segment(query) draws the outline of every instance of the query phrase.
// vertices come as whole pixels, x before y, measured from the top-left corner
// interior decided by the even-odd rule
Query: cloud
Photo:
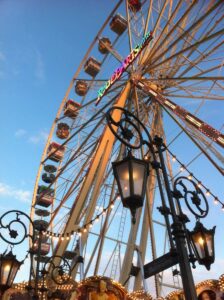
[[[24,136],[25,134],[26,136],[27,131],[23,129],[18,129],[15,133],[15,137],[19,138]]]
[[[34,73],[37,80],[41,81],[45,80],[45,68],[41,53],[37,50],[35,51],[36,53],[36,64],[35,73]]]
[[[33,144],[44,144],[47,140],[48,136],[48,132],[45,130],[41,130],[35,134],[31,134],[26,130],[21,128],[17,130],[16,129],[14,136],[19,139],[21,138],[25,138],[26,140],[27,141]]]
[[[0,182],[0,197],[4,197],[9,198],[9,197],[13,198],[22,202],[29,203],[31,202],[32,194],[30,191],[21,189],[18,189],[12,186],[6,184],[2,182]]]
[[[2,53],[4,52],[0,51],[0,61],[5,62],[6,60],[6,56]]]
[[[30,142],[33,144],[37,144],[41,143],[42,144],[46,142],[48,137],[48,133],[44,130],[39,131],[36,135],[34,135],[30,136],[28,140]]]

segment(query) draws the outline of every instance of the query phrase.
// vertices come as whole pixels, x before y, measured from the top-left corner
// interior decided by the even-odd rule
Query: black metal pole
[[[163,156],[162,150],[163,144],[163,139],[156,137],[155,139],[155,143],[157,147],[159,156],[166,190],[169,204],[173,221],[173,223],[171,226],[173,230],[172,232],[175,240],[177,250],[179,257],[179,263],[184,293],[186,300],[197,300],[197,298],[195,286],[191,268],[190,264],[187,250],[186,245],[186,235],[184,231],[182,223],[178,219],[178,215],[177,215],[171,191],[167,172]]]
[[[163,155],[164,146],[162,138],[155,137],[153,142],[148,130],[142,122],[137,117],[127,110],[123,108],[114,106],[106,114],[108,126],[113,133],[123,144],[132,149],[138,149],[146,143],[153,156],[153,161],[152,166],[155,168],[162,202],[162,212],[165,217],[165,221],[167,226],[170,241],[171,249],[173,245],[173,236],[174,238],[175,244],[178,255],[178,260],[179,262],[185,297],[185,300],[197,300],[196,292],[192,273],[186,244],[186,232],[181,220],[178,216],[170,186],[169,180]],[[124,121],[132,126],[137,133],[140,142],[136,145],[130,142],[133,135],[130,130],[124,130],[123,123]],[[111,117],[110,112],[116,108],[124,113],[125,118],[122,119],[122,122],[118,122]],[[168,199],[169,207],[166,207],[165,201],[161,183],[160,173],[158,168],[161,168],[163,178]],[[143,139],[143,133],[141,129],[139,129],[139,124],[148,138],[148,141]],[[115,131],[114,126],[121,129],[121,133],[119,134]],[[169,222],[169,214],[171,214],[173,223],[171,226]],[[156,160],[157,153],[159,157],[159,166]],[[153,149],[156,144],[157,152]],[[134,124],[137,122],[138,125]]]
[[[41,252],[42,236],[42,230],[40,230],[38,234],[38,238],[37,253],[37,257],[36,255],[37,259],[36,268],[35,280],[35,284],[33,300],[38,300],[39,298],[38,291],[38,287],[40,271],[40,260]]]

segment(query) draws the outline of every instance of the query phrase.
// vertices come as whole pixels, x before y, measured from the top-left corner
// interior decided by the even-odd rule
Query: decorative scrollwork
[[[6,242],[7,243],[13,245],[17,245],[23,242],[26,238],[30,236],[27,229],[29,223],[33,224],[33,223],[29,216],[23,212],[18,210],[13,210],[5,213],[0,217],[0,238]]]
[[[145,142],[143,139],[142,130],[147,131],[145,127],[142,122],[139,121],[137,117],[130,112],[123,108],[117,106],[113,106],[106,114],[106,117],[109,128],[116,137],[119,140],[128,147],[132,149],[139,149]],[[122,112],[122,115],[119,121],[115,121],[112,116],[112,111],[117,110]]]
[[[179,199],[184,198],[187,206],[191,213],[198,218],[203,218],[207,216],[209,209],[208,203],[206,198],[203,192],[197,185],[193,180],[186,178],[188,177],[181,176],[176,179],[174,183],[174,196]],[[190,188],[186,186],[186,182],[190,183],[191,187],[194,187],[190,189]]]
[[[64,258],[60,256],[56,256],[56,255],[51,257],[45,262],[42,273],[45,275],[50,273],[50,276],[53,281],[57,284],[60,285],[68,283],[71,279],[71,268],[67,260]],[[55,261],[59,261],[59,264],[55,263]]]

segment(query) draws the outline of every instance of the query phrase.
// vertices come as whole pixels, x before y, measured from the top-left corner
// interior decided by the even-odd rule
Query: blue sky
[[[70,81],[84,54],[95,35],[116,2],[103,0],[97,1],[86,0],[85,2],[69,0],[65,1],[53,0],[44,1],[26,0],[0,0],[0,93],[1,105],[0,134],[2,145],[0,152],[1,169],[0,174],[0,213],[13,208],[21,209],[29,213],[33,187],[45,142],[59,106]],[[216,191],[222,201],[223,189],[221,185],[221,176],[210,167],[204,172],[203,167],[204,159],[201,159],[200,163],[192,167],[194,172],[199,174],[212,190]],[[219,224],[217,250],[217,263],[208,278],[221,275],[220,263],[224,267],[224,257],[223,253],[224,241],[220,227],[223,226],[223,217],[220,209],[212,207],[212,216],[217,215],[217,223]],[[214,120],[214,126],[222,124],[220,119],[223,115],[216,106],[211,112],[215,117],[209,118]],[[214,218],[210,218],[209,227],[213,224]],[[183,150],[183,161],[186,150]],[[182,147],[182,139],[178,145]],[[208,173],[213,175],[208,178]],[[196,272],[201,273],[200,268]]]
[[[109,13],[111,7],[103,1],[95,2],[86,0],[85,5],[81,5],[79,1],[52,1],[4,1],[0,2],[0,92],[1,106],[0,135],[4,145],[1,149],[0,194],[0,213],[12,209],[20,209],[29,214],[32,196],[32,192],[42,153],[50,128],[62,99],[70,81],[93,37],[105,19],[105,14]],[[21,258],[25,257],[22,252]]]
[[[1,149],[1,181],[17,189],[28,190],[32,189],[36,173],[45,141],[61,100],[76,69],[85,51],[93,38],[93,34],[97,31],[109,10],[108,6],[98,2],[99,7],[91,1],[87,1],[88,10],[77,2],[67,1],[66,5],[61,1],[40,1],[37,6],[36,1],[0,1],[0,94],[2,106],[1,127],[1,135],[4,140],[5,150]],[[101,14],[100,9],[106,13]]]

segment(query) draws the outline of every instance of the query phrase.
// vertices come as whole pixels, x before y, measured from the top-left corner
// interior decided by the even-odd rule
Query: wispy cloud
[[[15,137],[19,138],[25,136],[27,132],[26,130],[22,129],[18,129],[15,133]]]
[[[45,79],[45,67],[43,59],[41,54],[38,50],[34,51],[36,52],[36,62],[35,75],[36,79],[38,79],[40,81],[44,81]]]
[[[2,182],[0,182],[0,197],[11,198],[18,200],[22,202],[29,203],[31,200],[32,194],[30,191],[14,187],[9,185]]]
[[[24,139],[30,143],[35,144],[44,144],[46,141],[48,136],[48,132],[45,130],[41,130],[35,134],[31,134],[26,130],[22,128],[21,128],[17,130],[16,130],[15,134],[14,134],[16,138],[20,139]]]
[[[42,144],[46,142],[48,136],[48,132],[44,131],[46,130],[42,130],[40,131],[35,135],[30,136],[28,140],[30,142],[34,144],[38,144],[40,143]]]
[[[2,51],[0,51],[0,61],[5,62],[6,61],[6,57]]]

